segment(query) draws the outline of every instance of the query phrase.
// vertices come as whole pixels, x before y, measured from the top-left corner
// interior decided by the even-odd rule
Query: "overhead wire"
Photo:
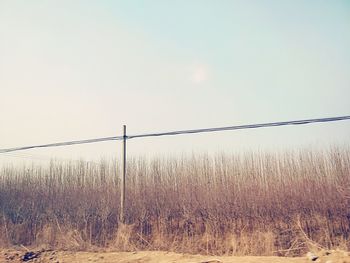
[[[117,140],[121,140],[125,137],[121,136],[112,136],[114,137],[110,137],[98,138],[94,139],[80,140],[64,142],[52,143],[48,144],[36,145],[27,146],[19,147],[4,149],[0,149],[0,153],[6,153],[10,152],[19,151],[37,148],[41,148],[56,147],[65,146],[76,145],[93,143],[100,142]]]
[[[151,137],[170,136],[186,134],[206,133],[210,132],[227,131],[248,129],[252,129],[268,127],[274,127],[292,125],[302,125],[314,123],[319,123],[332,122],[346,120],[350,120],[350,116],[342,116],[338,117],[321,118],[313,119],[308,119],[278,122],[263,123],[257,124],[241,125],[221,127],[199,129],[183,130],[155,133],[149,133],[132,135],[120,136],[107,137],[91,139],[71,141],[37,145],[26,146],[4,149],[0,149],[0,154],[8,153],[12,152],[38,148],[58,147],[65,146],[85,144],[101,142],[108,141],[120,140],[124,140],[139,138]]]
[[[313,123],[332,122],[334,121],[349,120],[350,116],[343,116],[339,117],[323,118],[313,119],[309,119],[299,120],[280,122],[265,123],[257,124],[242,125],[234,126],[221,127],[211,128],[200,129],[186,130],[173,131],[169,132],[157,133],[142,134],[136,135],[129,135],[127,139],[140,138],[148,137],[165,136],[176,135],[187,134],[204,133],[208,132],[227,131],[233,130],[250,129],[269,127],[283,126],[290,125],[301,125]]]

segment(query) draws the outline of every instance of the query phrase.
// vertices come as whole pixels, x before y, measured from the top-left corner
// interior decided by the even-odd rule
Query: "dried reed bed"
[[[54,161],[47,167],[36,166],[3,168],[0,172],[0,245],[5,246],[16,244],[54,247],[72,249],[86,249],[100,247],[121,250],[145,249],[168,250],[196,253],[246,255],[298,255],[313,247],[350,249],[350,147],[335,147],[327,150],[306,150],[277,153],[254,153],[235,155],[206,155],[177,158],[136,158],[128,160],[128,167],[126,224],[118,223],[119,191],[118,165],[114,162],[102,162],[98,165],[84,162],[59,163]]]

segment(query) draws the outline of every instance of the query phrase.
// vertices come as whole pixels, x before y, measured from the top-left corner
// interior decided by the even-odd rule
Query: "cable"
[[[291,125],[301,125],[315,123],[321,123],[338,121],[345,120],[349,120],[350,116],[343,116],[339,117],[321,118],[315,119],[311,119],[299,120],[280,122],[267,123],[232,126],[212,128],[199,129],[174,131],[168,132],[156,133],[140,134],[136,135],[122,136],[108,137],[93,139],[73,141],[47,144],[20,147],[5,149],[0,149],[0,154],[5,153],[25,150],[37,148],[43,148],[64,146],[73,145],[92,143],[108,141],[139,138],[152,137],[166,136],[186,134],[205,133],[210,132],[225,131],[234,130],[251,129],[267,127],[273,127]]]
[[[54,147],[65,146],[83,144],[94,143],[99,142],[117,140],[122,140],[123,138],[123,136],[117,136],[115,137],[109,137],[93,139],[82,140],[65,142],[53,143],[49,144],[37,145],[28,146],[20,147],[5,149],[0,149],[0,153],[5,153],[17,151],[32,149],[37,148],[43,148]]]
[[[231,130],[250,129],[267,127],[271,127],[291,125],[301,125],[313,123],[332,122],[334,121],[349,120],[350,116],[344,116],[340,117],[322,118],[316,119],[312,119],[300,120],[281,122],[254,124],[247,125],[233,126],[214,128],[210,128],[190,130],[184,130],[168,132],[159,133],[155,133],[135,135],[129,135],[127,139],[140,138],[148,137],[165,136],[176,135],[187,134],[204,133],[208,132],[227,131]]]

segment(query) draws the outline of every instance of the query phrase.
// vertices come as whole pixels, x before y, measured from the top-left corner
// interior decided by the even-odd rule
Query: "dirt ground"
[[[350,258],[349,253],[340,251],[334,251],[326,253],[318,253],[319,258],[312,260],[311,258],[303,257],[290,258],[282,257],[260,257],[246,256],[242,257],[224,256],[219,257],[215,256],[194,255],[174,253],[172,252],[149,251],[129,252],[80,252],[66,251],[44,250],[34,250],[30,251],[22,250],[9,249],[0,251],[0,262],[38,262],[61,263],[89,262],[114,263],[171,263],[175,262],[182,263],[296,263],[311,262],[334,263],[350,263]]]

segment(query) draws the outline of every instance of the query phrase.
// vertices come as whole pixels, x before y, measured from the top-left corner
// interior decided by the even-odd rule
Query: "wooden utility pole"
[[[125,219],[125,198],[126,194],[125,190],[126,182],[126,143],[127,139],[126,130],[126,125],[123,125],[123,137],[122,156],[122,169],[121,188],[121,194],[120,213],[120,222],[123,223],[124,223]]]

